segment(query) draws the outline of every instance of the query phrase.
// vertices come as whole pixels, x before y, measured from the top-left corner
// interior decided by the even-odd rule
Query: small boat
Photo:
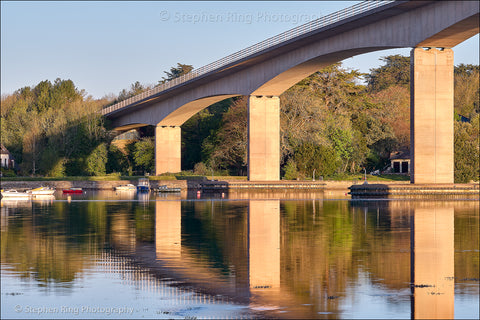
[[[79,194],[83,193],[83,192],[82,188],[75,188],[71,187],[73,188],[63,189],[63,193],[72,194]]]
[[[181,192],[181,188],[170,188],[166,186],[168,185],[160,185],[162,186],[158,186],[158,188],[154,188],[153,191],[156,192]]]
[[[1,192],[2,198],[30,198],[31,196],[32,195],[26,192],[20,192],[14,189],[6,190],[5,192],[2,188]]]
[[[47,195],[52,195],[55,193],[55,189],[47,187],[38,187],[40,188],[36,188],[29,190],[27,190],[26,193],[28,193],[34,196]]]
[[[136,190],[136,187],[132,184],[127,184],[123,185],[120,185],[116,187],[113,188],[117,191],[125,191]]]
[[[141,178],[138,180],[137,191],[143,192],[142,191],[148,192],[150,190],[150,186],[149,179],[147,178]]]

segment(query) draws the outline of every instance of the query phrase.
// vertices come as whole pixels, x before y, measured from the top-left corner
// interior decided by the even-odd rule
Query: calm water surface
[[[401,201],[351,201],[344,194],[314,193],[240,193],[221,196],[165,195],[105,192],[67,196],[57,193],[55,199],[23,200],[1,200],[1,318],[105,318],[109,319],[142,318],[188,319],[201,318],[318,318],[322,319],[367,318],[479,318],[479,201]]]

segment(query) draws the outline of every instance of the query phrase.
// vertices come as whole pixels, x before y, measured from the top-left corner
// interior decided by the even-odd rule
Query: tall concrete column
[[[157,126],[155,132],[155,167],[156,175],[169,172],[174,173],[181,171],[181,128],[178,126],[173,127],[169,126]]]
[[[411,52],[411,159],[412,163],[411,172],[411,182],[416,184],[427,183],[454,183],[454,167],[453,132],[454,128],[453,119],[454,88],[453,69],[453,51],[449,49],[440,50],[433,48],[426,50],[422,48],[414,48]]]
[[[278,181],[280,178],[280,101],[278,96],[250,96],[248,106],[248,179],[251,181]]]

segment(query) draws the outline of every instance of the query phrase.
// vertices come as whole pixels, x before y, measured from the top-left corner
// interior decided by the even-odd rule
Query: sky
[[[143,84],[157,84],[171,68],[179,63],[188,64],[198,68],[268,38],[325,15],[356,4],[358,1],[229,1],[157,1],[64,1],[1,1],[1,94],[10,94],[21,87],[34,86],[44,80],[71,79],[79,89],[97,99],[110,94],[116,95],[137,81]],[[380,58],[392,54],[410,55],[410,48],[373,52],[343,60],[344,67],[366,72],[383,64]],[[479,36],[477,35],[454,47],[454,64],[479,64]]]

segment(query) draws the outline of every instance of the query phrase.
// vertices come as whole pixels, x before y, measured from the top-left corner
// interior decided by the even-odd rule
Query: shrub
[[[206,166],[203,162],[198,162],[200,163],[196,163],[194,167],[194,173],[198,175],[206,175],[208,174],[208,170]]]

